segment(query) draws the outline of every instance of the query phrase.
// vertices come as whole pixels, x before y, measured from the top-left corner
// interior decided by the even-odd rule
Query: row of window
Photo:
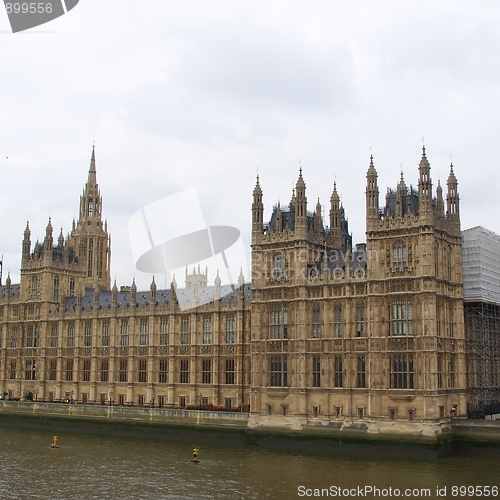
[[[212,359],[202,359],[202,375],[201,382],[204,384],[212,384]],[[225,359],[225,383],[230,385],[235,384],[235,359]],[[189,363],[189,359],[181,359],[179,365],[179,383],[189,383],[190,378]],[[168,359],[160,359],[158,365],[159,369],[156,375],[158,383],[168,383]],[[129,363],[127,359],[120,359],[118,362],[118,382],[129,382],[129,372],[128,374]],[[143,383],[148,382],[147,359],[139,359],[137,364],[138,372],[137,381]],[[25,360],[25,380],[36,380],[36,360]],[[74,360],[66,360],[64,364],[63,377],[65,381],[73,381],[74,377]],[[109,360],[101,360],[99,368],[99,381],[104,382],[109,382]],[[88,383],[91,379],[91,359],[82,360],[82,367],[81,380]],[[57,360],[49,360],[48,369],[48,380],[57,380]],[[14,381],[17,377],[17,360],[10,360],[9,365],[9,378]]]
[[[398,356],[392,356],[390,374],[391,372],[390,387],[397,389],[414,389],[414,372],[413,355],[400,355]],[[272,356],[270,360],[269,385],[275,387],[288,387],[288,356]],[[366,388],[366,359],[364,355],[357,357],[357,388]],[[321,387],[322,368],[321,363],[321,357],[313,357],[312,361],[312,387]],[[343,387],[343,362],[342,357],[334,357],[334,387]]]
[[[37,347],[39,335],[37,325],[27,326],[26,335],[26,347]],[[225,343],[230,344],[235,343],[235,317],[227,317],[226,322]],[[203,319],[203,344],[212,344],[212,321],[209,319]],[[129,326],[128,322],[122,322],[120,326],[119,343],[120,346],[129,346]],[[159,345],[168,345],[169,324],[167,320],[163,320],[160,324]],[[186,345],[190,344],[189,320],[182,320],[181,324],[180,343]],[[139,345],[148,345],[148,322],[141,322],[139,332]],[[83,346],[88,347],[92,346],[92,324],[84,324]],[[110,333],[109,323],[103,323],[101,334],[101,346],[109,346],[110,342]],[[11,329],[10,348],[16,348],[20,346],[20,341],[19,328],[15,327]],[[75,329],[74,325],[68,325],[66,341],[66,347],[75,347]],[[57,325],[51,326],[50,347],[59,347],[59,329]]]
[[[390,376],[390,388],[397,389],[414,389],[414,355],[396,355],[391,357]],[[274,387],[288,387],[288,356],[270,356],[269,365],[269,386]],[[455,387],[455,361],[452,356],[447,367],[443,358],[438,356],[438,388],[443,388],[443,374],[447,372],[448,380],[448,387]],[[356,380],[358,388],[366,388],[366,356],[358,356],[356,362]],[[321,357],[317,356],[312,358],[312,387],[322,387],[321,379],[323,374]],[[334,387],[339,388],[343,387],[343,358],[339,356],[334,358]],[[190,359],[180,359],[179,363],[178,382],[188,384],[190,380]],[[202,359],[201,384],[212,384],[212,359]],[[225,359],[225,384],[235,384],[235,359]],[[129,364],[127,359],[119,359],[118,364],[118,382],[129,382]],[[157,383],[168,383],[168,359],[160,359],[158,364]],[[36,380],[36,360],[25,360],[25,380]],[[147,359],[138,359],[138,382],[148,382]],[[109,382],[109,360],[100,360],[100,382]],[[82,381],[87,382],[91,380],[91,361],[87,359],[82,361]],[[74,371],[74,360],[65,360],[65,381],[73,381]],[[57,360],[49,360],[49,380],[57,380]],[[9,360],[9,378],[15,381],[17,372],[17,360]]]
[[[412,300],[393,301],[390,313],[391,323],[391,335],[413,335],[413,325]],[[288,339],[288,307],[283,308],[274,308],[270,311],[269,330],[269,339]],[[356,319],[355,323],[356,333],[356,337],[366,337],[366,329],[365,306],[359,303],[356,307]],[[333,311],[333,333],[335,338],[343,338],[343,311],[341,306],[334,306]],[[312,328],[312,338],[321,338],[322,334],[321,329],[322,325],[321,314],[321,307],[316,305],[313,309]]]

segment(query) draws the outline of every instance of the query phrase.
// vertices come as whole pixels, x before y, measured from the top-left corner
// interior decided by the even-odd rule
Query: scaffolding
[[[467,348],[467,389],[469,396],[469,417],[483,418],[491,406],[500,403],[500,236],[482,227],[476,227],[462,232],[463,245],[464,306]]]

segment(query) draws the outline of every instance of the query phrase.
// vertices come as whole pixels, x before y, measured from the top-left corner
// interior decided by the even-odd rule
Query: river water
[[[52,435],[47,431],[0,427],[0,498],[31,499],[279,499],[308,498],[306,494],[323,493],[323,498],[332,498],[332,492],[345,498],[380,498],[396,497],[396,490],[400,490],[400,498],[410,498],[404,490],[413,489],[411,498],[478,498],[477,490],[471,495],[460,496],[460,490],[452,490],[453,486],[500,487],[500,458],[456,456],[433,460],[311,454],[275,451],[261,448],[207,444],[200,446],[200,464],[191,464],[193,443],[186,441],[173,441],[89,435],[63,432],[59,436],[60,449],[51,449]],[[380,491],[375,497],[365,486],[377,487]],[[443,495],[446,486],[446,496],[437,496],[437,486]],[[363,497],[358,492],[358,486],[367,494]],[[500,498],[498,493],[489,498]],[[430,488],[430,496],[424,491]]]

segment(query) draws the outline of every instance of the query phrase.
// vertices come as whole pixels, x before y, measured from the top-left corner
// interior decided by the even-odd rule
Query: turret
[[[371,154],[370,158],[370,162],[366,177],[367,178],[366,199],[366,231],[374,230],[379,219],[379,191],[377,182],[378,176],[373,161],[373,157]]]
[[[150,292],[151,304],[155,304],[156,302],[156,295],[157,287],[155,281],[154,276],[153,274],[152,282],[150,286]]]
[[[214,300],[219,300],[221,295],[221,280],[220,278],[218,268],[216,277],[214,281]]]
[[[444,208],[443,192],[439,179],[438,181],[438,185],[436,191],[436,210],[437,218],[442,219],[443,219],[445,215]]]
[[[314,233],[318,236],[320,236],[323,232],[323,226],[321,210],[321,205],[318,197],[318,201],[316,207],[314,223]]]
[[[44,241],[44,257],[51,260],[52,258],[53,236],[53,228],[51,224],[51,218],[49,217],[48,223],[46,227],[46,233]]]
[[[25,228],[23,241],[22,250],[22,259],[23,261],[31,259],[30,258],[31,244],[30,235],[31,237],[31,232],[29,226],[29,222],[27,222],[26,228]]]
[[[450,166],[450,173],[447,182],[447,186],[448,190],[447,195],[447,218],[454,223],[460,225],[459,209],[459,205],[458,184],[453,168],[453,163]]]
[[[302,167],[299,170],[299,177],[296,184],[295,212],[295,232],[299,238],[306,238],[307,230],[307,200],[305,192],[306,190],[306,185],[302,176]]]
[[[342,245],[341,226],[341,217],[342,217],[340,205],[340,198],[338,194],[336,186],[336,182],[334,182],[334,186],[332,194],[330,198],[330,238],[331,242],[329,243],[334,247],[332,248],[340,249]]]
[[[419,207],[420,215],[429,215],[432,210],[432,183],[430,175],[430,165],[426,157],[425,146],[422,146],[422,157],[419,166]]]
[[[257,174],[256,185],[253,192],[252,215],[252,240],[255,242],[262,235],[263,229],[263,211],[264,209],[262,199],[262,190],[260,186],[259,180],[259,176]]]

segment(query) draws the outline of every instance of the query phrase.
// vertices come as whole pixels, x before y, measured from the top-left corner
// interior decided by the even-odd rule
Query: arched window
[[[400,241],[394,246],[393,253],[393,259],[394,267],[396,268],[407,267],[407,249],[404,243]]]

